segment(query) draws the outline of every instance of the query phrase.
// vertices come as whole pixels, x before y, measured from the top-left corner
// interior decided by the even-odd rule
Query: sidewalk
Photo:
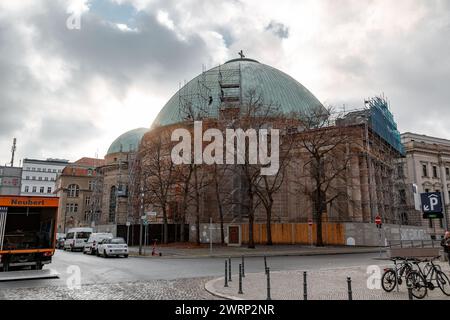
[[[244,256],[248,257],[279,256],[302,256],[325,255],[350,254],[373,253],[379,253],[381,249],[370,247],[317,247],[294,245],[277,245],[271,246],[257,245],[255,249],[249,249],[245,246],[240,247],[214,246],[212,252],[207,244],[199,246],[191,244],[173,244],[171,245],[157,246],[157,253],[162,253],[162,258],[216,258],[239,257]],[[129,247],[130,256],[139,256],[139,247]],[[152,257],[152,247],[148,246],[142,249],[143,255]],[[153,258],[160,258],[158,256]]]
[[[398,293],[396,289],[389,294],[382,289],[380,280],[369,281],[370,274],[367,271],[367,267],[349,267],[348,268],[326,269],[320,270],[308,271],[307,276],[307,290],[308,300],[348,300],[349,295],[348,290],[347,277],[351,277],[352,281],[352,294],[353,300],[408,300],[408,293],[405,285],[401,285]],[[232,276],[232,282],[228,283],[229,287],[224,287],[224,277],[209,281],[205,285],[205,289],[214,296],[230,300],[267,300],[267,277],[265,273],[260,273],[246,274],[243,280],[243,294],[238,294],[239,286],[238,276],[235,272]],[[303,271],[280,271],[278,272],[270,272],[271,295],[271,299],[276,300],[303,300]],[[424,300],[450,300],[450,297],[445,296],[438,287],[434,291],[429,290],[428,295]],[[448,265],[442,264],[443,271],[449,274],[449,270]],[[367,283],[374,285],[378,284],[378,288],[369,289]],[[383,266],[387,266],[384,262],[380,266],[382,275],[383,270]]]

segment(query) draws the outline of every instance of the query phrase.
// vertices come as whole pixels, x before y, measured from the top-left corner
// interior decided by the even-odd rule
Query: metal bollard
[[[242,256],[242,277],[245,277],[245,265],[244,256]]]
[[[414,300],[414,297],[412,293],[412,287],[410,286],[408,286],[408,292],[409,300]]]
[[[227,260],[225,260],[225,275],[224,279],[225,277],[225,282],[224,287],[228,287],[228,283],[227,270],[228,272]]]
[[[308,300],[307,297],[307,272],[305,272],[307,271],[303,272],[303,283],[304,295],[304,299],[305,301]]]
[[[228,268],[229,266],[228,273],[228,281],[231,282],[232,282],[232,278],[231,263],[231,258],[229,258],[228,261]]]
[[[268,268],[266,269],[267,281],[267,300],[271,300],[271,296],[270,279],[270,268]]]
[[[353,300],[352,295],[352,290],[351,281],[352,281],[350,277],[347,277],[348,291],[348,300]]]
[[[243,294],[242,285],[242,266],[243,265],[239,264],[239,289],[238,294]]]
[[[265,255],[264,258],[264,260],[265,270],[267,274],[267,260]]]

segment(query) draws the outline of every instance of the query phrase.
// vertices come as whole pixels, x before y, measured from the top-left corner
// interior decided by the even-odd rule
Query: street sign
[[[311,219],[308,220],[308,225],[311,226],[313,225],[313,220]]]
[[[423,217],[425,219],[440,219],[444,218],[443,213],[443,208],[441,194],[440,192],[435,192],[431,193],[421,193],[422,210],[424,214]]]
[[[127,221],[129,222],[126,222],[126,226],[128,227],[131,226],[131,222]]]
[[[381,228],[382,224],[382,220],[381,216],[376,216],[375,221],[375,225],[376,223],[377,228]]]

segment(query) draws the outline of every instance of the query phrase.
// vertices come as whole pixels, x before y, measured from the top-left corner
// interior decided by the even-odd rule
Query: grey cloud
[[[287,39],[289,36],[289,28],[282,23],[273,21],[272,20],[266,28],[266,30],[270,31],[275,35],[282,39]]]

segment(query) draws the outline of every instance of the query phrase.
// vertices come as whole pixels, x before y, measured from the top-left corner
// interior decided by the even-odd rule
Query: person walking
[[[444,237],[441,242],[441,246],[444,248],[444,252],[447,254],[449,265],[450,263],[450,232],[448,231],[446,231]]]

